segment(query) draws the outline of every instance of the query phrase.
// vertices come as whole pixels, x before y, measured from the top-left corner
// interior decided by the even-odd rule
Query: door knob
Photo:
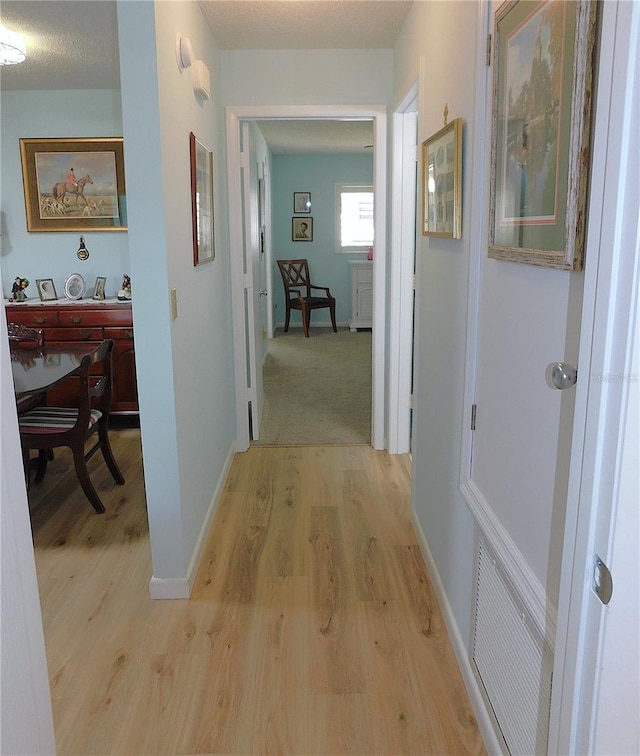
[[[547,371],[550,381],[551,387],[560,390],[564,390],[576,384],[577,380],[577,369],[568,363],[560,362],[549,364]]]
[[[265,289],[260,289],[259,291],[259,295],[262,296],[266,296],[268,293],[269,292]]]

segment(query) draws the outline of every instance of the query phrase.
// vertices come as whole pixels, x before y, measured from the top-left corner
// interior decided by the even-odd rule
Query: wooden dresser
[[[44,343],[60,346],[66,344],[97,343],[107,338],[114,339],[114,382],[112,408],[112,413],[129,414],[138,413],[138,404],[131,302],[127,302],[82,300],[75,302],[64,301],[44,304],[27,302],[19,304],[9,303],[5,305],[7,321],[41,329],[44,333]],[[73,387],[65,383],[51,391],[48,398],[52,405],[72,405]]]

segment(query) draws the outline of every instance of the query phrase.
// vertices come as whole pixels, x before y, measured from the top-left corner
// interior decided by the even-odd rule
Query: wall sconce
[[[179,70],[183,70],[191,66],[195,58],[192,45],[189,37],[179,36],[176,39],[176,54]]]
[[[193,86],[195,94],[204,100],[209,100],[211,92],[210,81],[210,72],[205,62],[199,59],[193,63]]]
[[[0,65],[4,65],[17,64],[23,62],[26,58],[26,47],[23,35],[8,29],[0,24]]]

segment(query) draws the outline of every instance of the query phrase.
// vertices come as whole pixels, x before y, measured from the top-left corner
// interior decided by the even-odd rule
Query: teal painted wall
[[[329,287],[336,300],[336,317],[338,324],[346,325],[350,316],[350,259],[365,259],[365,254],[336,254],[335,249],[335,185],[341,183],[373,183],[373,158],[371,154],[299,155],[273,155],[273,241],[274,323],[279,326],[283,325],[285,315],[283,286],[276,259],[308,258],[313,284]],[[292,236],[293,192],[311,192],[311,212],[308,217],[313,218],[313,240],[309,242],[293,242]],[[321,310],[312,313],[312,324],[330,324],[329,310]],[[291,326],[300,326],[300,313],[292,312]]]

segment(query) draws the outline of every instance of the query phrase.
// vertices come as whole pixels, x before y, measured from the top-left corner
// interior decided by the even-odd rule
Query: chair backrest
[[[113,355],[114,340],[106,338],[93,353],[85,355],[82,359],[79,371],[79,415],[77,424],[81,429],[88,426],[91,409],[97,409],[104,415],[108,415],[110,411],[112,396]],[[95,376],[91,374],[91,367],[97,363],[102,363],[101,375],[95,381]]]
[[[305,289],[307,296],[310,296],[310,279],[308,259],[293,259],[291,260],[277,260],[282,277],[286,295],[288,296],[291,290]]]
[[[42,348],[44,341],[44,333],[42,329],[37,329],[14,323],[9,323],[7,327],[10,346],[18,346],[21,348]]]

